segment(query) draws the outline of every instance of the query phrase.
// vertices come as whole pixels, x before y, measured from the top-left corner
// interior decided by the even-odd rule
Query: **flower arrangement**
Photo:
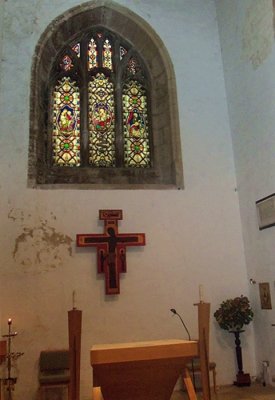
[[[213,314],[218,323],[221,328],[225,330],[232,331],[240,331],[244,325],[249,324],[252,320],[254,315],[250,305],[249,299],[245,296],[242,295],[233,299],[229,299],[221,303],[220,308]]]

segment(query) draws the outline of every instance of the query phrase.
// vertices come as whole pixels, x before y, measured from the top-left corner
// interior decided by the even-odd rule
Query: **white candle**
[[[200,302],[203,302],[203,286],[201,283],[199,286],[199,298]]]
[[[73,305],[73,309],[75,309],[76,299],[76,291],[74,290],[72,295]]]

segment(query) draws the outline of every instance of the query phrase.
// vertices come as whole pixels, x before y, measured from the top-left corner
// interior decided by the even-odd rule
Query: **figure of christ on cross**
[[[120,294],[120,287],[119,274],[122,272],[126,272],[126,247],[131,246],[145,246],[145,233],[134,233],[122,234],[118,233],[118,220],[122,220],[122,210],[99,210],[99,219],[104,221],[104,234],[77,234],[77,247],[97,247],[97,265],[98,273],[105,273],[105,288],[106,294]]]

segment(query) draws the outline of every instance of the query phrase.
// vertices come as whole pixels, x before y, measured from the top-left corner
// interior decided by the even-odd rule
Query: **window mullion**
[[[81,144],[80,142],[81,150],[81,158],[82,162],[81,165],[86,168],[89,164],[89,129],[88,106],[88,88],[89,76],[87,66],[87,57],[88,41],[85,37],[81,45],[81,68],[82,74],[80,84],[80,98],[81,120]]]
[[[116,110],[116,143],[117,167],[123,167],[124,163],[124,144],[123,119],[122,98],[122,82],[121,75],[118,75],[115,87]]]
[[[115,92],[116,114],[116,167],[124,167],[124,134],[123,129],[124,131],[123,119],[122,96],[122,72],[120,58],[120,43],[116,40],[115,42],[114,61],[116,75],[115,82]]]

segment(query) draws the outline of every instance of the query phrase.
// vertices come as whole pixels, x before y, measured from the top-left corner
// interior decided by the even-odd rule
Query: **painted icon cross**
[[[106,294],[120,294],[120,287],[119,274],[122,272],[126,272],[126,248],[129,246],[145,246],[145,233],[118,233],[118,220],[122,220],[122,210],[99,210],[99,219],[104,221],[104,234],[77,234],[76,237],[77,247],[97,247],[97,267],[98,273],[105,273],[105,288]]]

